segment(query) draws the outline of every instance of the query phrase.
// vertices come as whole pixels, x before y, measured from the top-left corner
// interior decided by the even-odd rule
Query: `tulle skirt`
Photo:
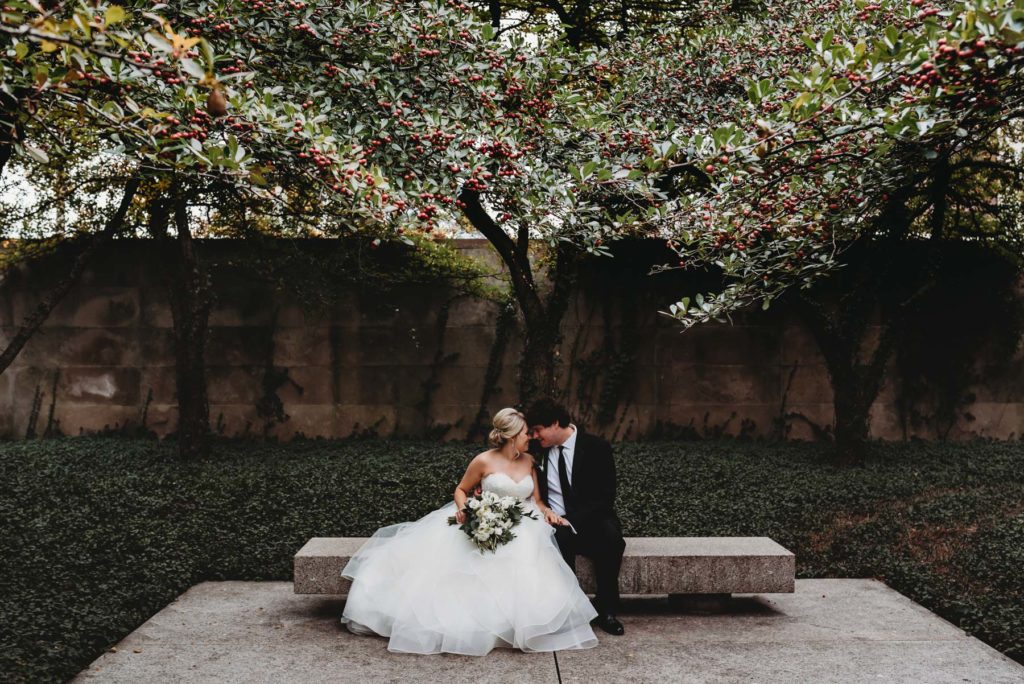
[[[389,637],[389,651],[420,654],[447,653],[482,656],[496,647],[511,647],[531,652],[592,648],[598,644],[589,622],[598,614],[580,588],[574,572],[564,563],[554,539],[554,531],[537,512],[538,520],[525,518],[513,529],[517,537],[493,552],[481,552],[457,526],[449,526],[446,518],[455,514],[454,502],[416,521],[380,528],[350,560],[341,573],[353,581],[341,620],[352,632]]]

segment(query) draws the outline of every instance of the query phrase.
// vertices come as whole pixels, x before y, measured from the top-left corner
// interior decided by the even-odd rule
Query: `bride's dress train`
[[[428,654],[441,652],[481,656],[498,646],[509,646],[526,651],[549,651],[590,648],[598,644],[589,622],[597,615],[570,569],[564,563],[554,540],[554,532],[531,503],[526,503],[539,519],[524,518],[513,530],[517,537],[494,552],[479,552],[462,530],[446,522],[456,511],[454,502],[415,521],[380,528],[346,565],[341,574],[353,580],[341,621],[356,633],[375,633],[389,638],[389,651]],[[534,489],[531,475],[517,482],[503,472],[486,476],[481,482],[483,490],[527,500]]]

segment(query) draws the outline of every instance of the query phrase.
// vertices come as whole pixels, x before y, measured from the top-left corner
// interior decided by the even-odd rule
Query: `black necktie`
[[[559,446],[559,462],[558,466],[559,470],[559,477],[563,501],[567,514],[573,507],[573,499],[574,497],[569,479],[563,446]]]

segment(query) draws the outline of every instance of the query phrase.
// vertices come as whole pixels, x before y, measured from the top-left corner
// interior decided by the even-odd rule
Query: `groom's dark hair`
[[[565,407],[552,399],[548,398],[543,398],[532,403],[525,413],[526,421],[528,426],[534,426],[539,425],[548,426],[556,422],[562,427],[567,427],[572,422],[569,414]]]

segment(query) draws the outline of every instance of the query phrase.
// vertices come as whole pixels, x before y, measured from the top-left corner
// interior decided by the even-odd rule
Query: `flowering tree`
[[[677,247],[681,268],[720,268],[727,285],[719,292],[681,300],[671,311],[687,327],[813,282],[839,264],[843,246],[890,231],[918,235],[923,217],[946,214],[933,181],[946,165],[975,168],[1006,166],[991,144],[1020,113],[1021,11],[1009,0],[975,0],[934,7],[919,0],[843,3],[775,3],[760,13],[737,18],[730,3],[710,8],[700,24],[664,35],[626,37],[604,49],[572,48],[544,33],[510,32],[501,38],[461,2],[381,3],[230,0],[151,10],[149,2],[37,4],[18,0],[4,6],[0,30],[11,42],[2,56],[4,105],[0,129],[0,172],[13,161],[29,171],[67,164],[108,188],[116,177],[125,193],[103,220],[100,206],[79,213],[78,231],[104,240],[135,224],[177,243],[179,269],[170,278],[179,352],[179,397],[189,405],[206,407],[202,357],[210,295],[193,250],[190,206],[213,201],[244,224],[253,212],[274,206],[273,220],[250,221],[271,234],[329,236],[356,229],[399,238],[412,231],[429,234],[443,221],[467,220],[490,240],[504,260],[528,328],[521,397],[552,391],[558,328],[571,285],[568,264],[580,248],[600,254],[616,236],[661,234]],[[537,239],[553,248],[556,278],[550,295],[543,299],[526,252]],[[184,423],[202,433],[208,421],[200,409]]]
[[[597,250],[609,227],[599,221],[601,191],[579,192],[593,174],[601,138],[628,125],[614,99],[603,102],[591,96],[603,66],[589,55],[544,42],[544,49],[527,49],[523,34],[496,42],[493,31],[461,3],[271,3],[238,0],[148,11],[148,3],[116,5],[61,3],[48,10],[29,2],[6,6],[0,28],[12,41],[3,58],[7,152],[29,175],[58,162],[83,173],[92,184],[110,186],[112,169],[118,169],[125,195],[107,222],[77,222],[94,246],[129,227],[143,225],[154,236],[176,241],[180,264],[168,275],[177,341],[180,408],[199,407],[178,421],[189,434],[204,434],[208,422],[202,361],[211,296],[192,244],[191,205],[214,202],[232,217],[272,204],[277,219],[259,224],[278,235],[330,235],[358,229],[394,236],[435,231],[439,221],[468,217],[512,264],[513,287],[533,328],[538,299],[531,272],[520,268],[528,242],[510,236],[540,237],[555,246],[573,243]],[[646,152],[643,141],[606,168],[619,188],[640,179],[630,169]],[[7,364],[47,312],[44,305],[8,348]],[[530,350],[539,359],[551,359],[552,337]],[[73,281],[74,272],[49,301],[54,302]],[[98,218],[103,211],[96,206],[82,216]]]
[[[785,22],[823,28],[771,48],[752,38],[741,52],[711,58],[711,74],[701,74],[724,91],[743,89],[746,98],[728,97],[715,103],[707,125],[698,125],[675,146],[686,146],[686,159],[670,162],[668,168],[693,174],[705,184],[696,192],[685,192],[673,208],[680,258],[722,264],[731,286],[696,306],[689,300],[673,309],[680,321],[688,325],[717,316],[755,300],[766,303],[793,284],[805,284],[834,264],[837,247],[884,227],[898,204],[909,200],[895,190],[920,183],[953,157],[980,150],[1020,115],[1023,15],[1010,1],[956,3],[946,12],[916,0],[838,6],[838,15],[808,6]],[[758,79],[757,57],[765,50],[770,78]],[[782,26],[759,26],[757,36],[782,36]],[[664,104],[668,116],[680,100],[671,96]],[[713,28],[702,40],[709,40],[722,28]],[[977,166],[998,166],[998,159]]]
[[[876,303],[861,290],[829,308],[806,289],[842,264],[846,250],[867,242],[971,238],[1020,255],[1019,224],[1001,219],[996,197],[1020,181],[1019,163],[1006,142],[1023,113],[1024,10],[1011,0],[987,0],[934,4],[918,0],[893,0],[874,3],[781,3],[745,23],[716,22],[690,34],[655,39],[647,51],[620,51],[613,71],[644,75],[650,85],[636,104],[676,124],[664,132],[658,160],[666,174],[665,201],[649,218],[671,227],[669,237],[679,256],[678,268],[717,268],[725,281],[722,290],[681,299],[670,311],[684,326],[717,319],[756,301],[766,307],[785,292],[800,291],[804,312],[823,349],[835,389],[836,439],[855,453],[867,435],[867,415],[907,310],[920,300],[927,276],[903,300],[883,302],[893,314],[873,355],[864,363],[858,342]]]

